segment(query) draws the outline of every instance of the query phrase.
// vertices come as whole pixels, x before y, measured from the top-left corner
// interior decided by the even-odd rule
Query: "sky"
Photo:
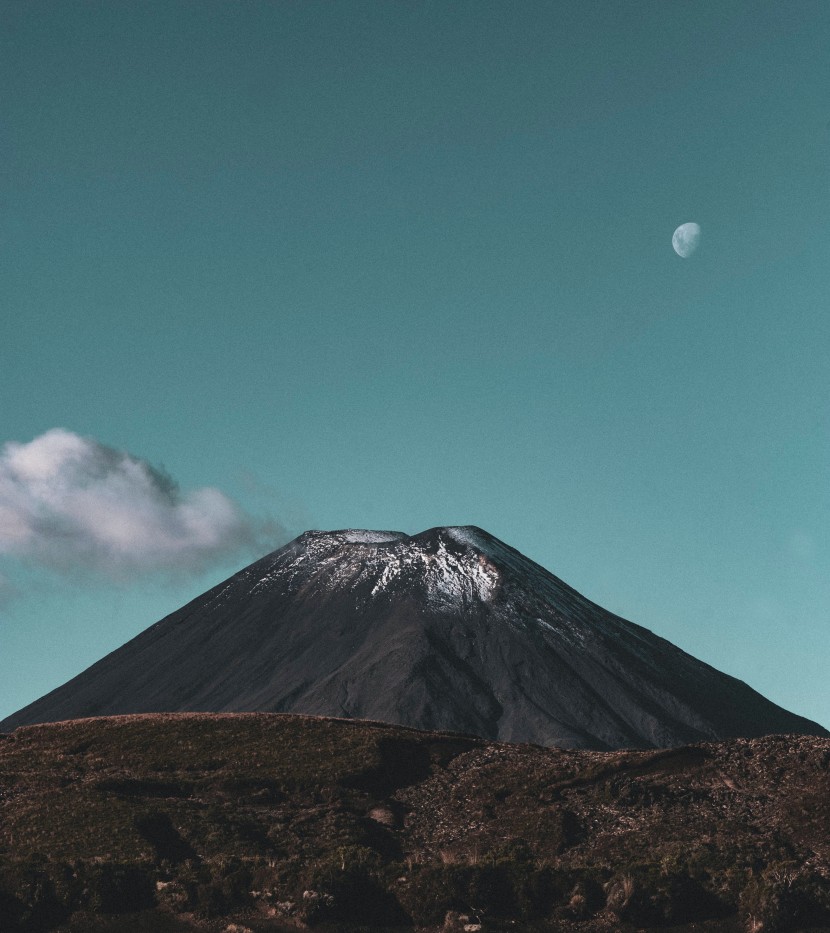
[[[796,712],[830,726],[830,8],[818,2],[464,2],[339,2],[11,0],[0,7],[0,719],[53,688],[209,587],[305,529],[372,528],[416,532],[442,524],[479,524],[605,607],[648,628]],[[699,248],[685,260],[672,250],[672,231],[687,221],[701,226]]]

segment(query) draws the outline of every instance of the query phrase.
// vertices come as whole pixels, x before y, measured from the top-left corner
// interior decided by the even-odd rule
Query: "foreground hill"
[[[178,711],[275,711],[340,716],[476,734],[491,739],[593,749],[669,747],[697,741],[778,733],[829,734],[818,725],[775,706],[743,683],[704,664],[658,636],[595,605],[535,563],[479,528],[436,528],[412,537],[401,533],[361,531],[309,532],[245,569],[150,628],[61,687],[0,723],[7,730],[19,725],[100,715]]]
[[[121,716],[26,727],[0,738],[0,930],[50,930],[123,933],[210,930],[367,929],[494,930],[675,930],[756,931],[830,929],[830,740],[803,736],[775,736],[659,751],[598,753],[490,743],[474,737],[424,732],[380,724],[272,714]]]

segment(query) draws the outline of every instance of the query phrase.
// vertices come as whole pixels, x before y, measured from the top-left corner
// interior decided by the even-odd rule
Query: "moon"
[[[687,222],[677,227],[672,237],[672,245],[677,255],[684,259],[690,257],[696,250],[699,244],[701,233],[701,228],[697,223],[691,222]]]

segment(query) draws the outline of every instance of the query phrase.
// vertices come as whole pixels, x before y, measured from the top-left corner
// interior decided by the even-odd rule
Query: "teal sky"
[[[257,555],[305,528],[370,527],[416,532],[440,524],[479,524],[539,562],[599,604],[651,629],[799,714],[830,724],[830,5],[818,2],[364,2],[26,2],[11,0],[0,11],[0,443],[26,444],[57,427],[165,468],[183,492],[214,486],[252,518],[278,523],[191,565],[146,558],[117,572],[59,535],[0,553],[7,598],[0,609],[0,718],[57,685]],[[701,224],[701,246],[685,261],[671,250],[672,231],[688,220]]]

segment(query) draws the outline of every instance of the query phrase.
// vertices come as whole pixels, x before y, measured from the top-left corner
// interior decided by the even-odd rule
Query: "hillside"
[[[419,929],[458,931],[471,924],[486,930],[752,930],[756,931],[830,929],[830,740],[803,736],[774,736],[658,751],[594,752],[491,743],[475,737],[425,732],[373,723],[273,714],[120,716],[26,727],[0,738],[0,913],[9,931],[278,931],[304,926],[330,930]]]
[[[608,612],[511,547],[476,527],[433,528],[418,535],[370,531],[308,532],[163,619],[61,687],[0,723],[0,730],[33,723],[95,716],[152,712],[289,712],[384,721],[424,729],[471,733],[487,739],[599,750],[668,747],[701,741],[779,733],[829,734],[820,726],[774,705],[747,685],[694,658],[652,632]]]

